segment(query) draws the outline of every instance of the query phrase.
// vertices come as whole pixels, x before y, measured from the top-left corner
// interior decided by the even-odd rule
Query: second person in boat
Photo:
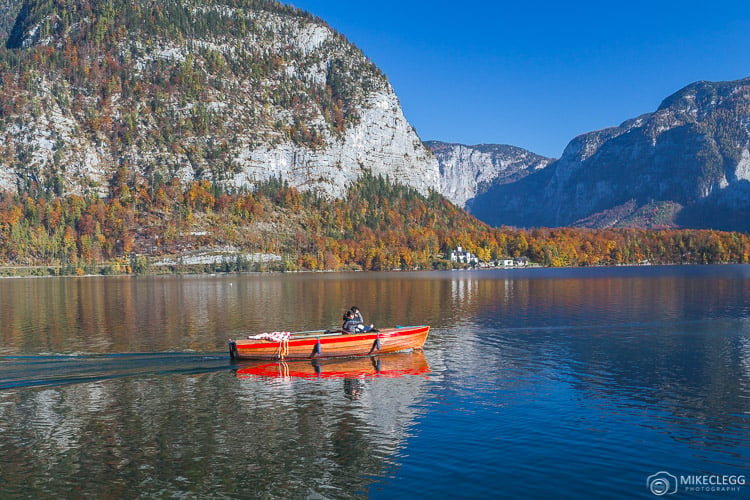
[[[346,311],[343,317],[344,322],[342,326],[342,331],[345,333],[355,333],[368,332],[373,330],[373,325],[364,325],[361,319],[361,313],[358,318],[354,310],[356,308],[351,309]],[[357,308],[356,312],[360,311]]]

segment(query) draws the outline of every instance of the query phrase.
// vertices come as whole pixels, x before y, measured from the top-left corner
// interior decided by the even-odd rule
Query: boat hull
[[[426,340],[430,327],[425,325],[416,326],[388,328],[375,332],[349,334],[320,332],[316,333],[291,334],[289,340],[279,341],[248,339],[237,339],[228,341],[231,359],[304,359],[366,356],[390,353],[422,348]]]

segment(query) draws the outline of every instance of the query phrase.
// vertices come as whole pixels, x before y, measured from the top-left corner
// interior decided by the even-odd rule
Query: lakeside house
[[[451,262],[465,263],[466,264],[476,265],[479,263],[479,259],[474,255],[470,252],[466,251],[460,246],[459,246],[451,252],[450,257]]]
[[[528,258],[524,257],[518,257],[520,258],[507,259],[503,259],[499,261],[499,265],[503,267],[526,267],[530,264]]]
[[[526,267],[530,264],[526,257],[497,259],[490,262],[483,262],[478,257],[470,252],[465,250],[460,245],[450,252],[450,261],[454,263],[468,264],[474,266],[487,268],[488,267],[501,267],[505,268],[518,267]]]

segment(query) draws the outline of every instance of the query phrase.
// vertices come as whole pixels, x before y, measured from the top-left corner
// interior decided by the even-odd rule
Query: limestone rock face
[[[306,189],[315,189],[336,197],[343,196],[348,185],[355,181],[365,171],[395,180],[412,187],[425,194],[439,184],[438,162],[425,147],[404,116],[395,94],[389,90],[374,93],[368,96],[367,105],[361,109],[361,118],[358,123],[348,128],[342,137],[330,138],[326,148],[314,149],[300,147],[292,143],[270,144],[254,149],[246,145],[237,156],[236,162],[240,169],[232,180],[235,185],[246,185],[271,176],[289,180],[291,184]]]
[[[473,146],[435,141],[426,141],[427,145],[433,152],[438,161],[440,170],[440,181],[438,191],[459,206],[466,207],[470,200],[495,186],[515,182],[532,173],[547,166],[552,160],[518,147],[507,145],[486,144]]]

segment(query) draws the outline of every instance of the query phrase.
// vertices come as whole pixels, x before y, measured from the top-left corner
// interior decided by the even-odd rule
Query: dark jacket
[[[344,323],[342,327],[342,330],[346,333],[353,333],[355,332],[358,325],[363,324],[357,319],[347,319]]]

